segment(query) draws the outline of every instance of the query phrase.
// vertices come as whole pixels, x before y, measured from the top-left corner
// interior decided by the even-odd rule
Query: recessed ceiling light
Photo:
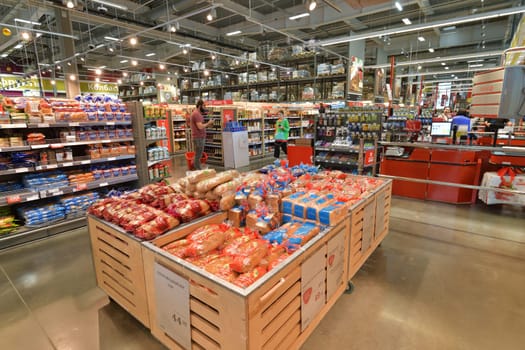
[[[405,25],[409,25],[412,24],[411,20],[408,18],[403,18],[402,21]]]
[[[84,57],[80,57],[80,59],[83,63],[85,60],[85,58]]]
[[[117,84],[122,84],[122,80],[120,79],[118,79],[117,82]]]
[[[95,71],[95,74],[99,75],[103,74],[102,73],[101,69],[97,68]]]
[[[429,48],[428,51],[432,53],[435,51],[434,48]]]
[[[402,11],[403,9],[403,7],[399,1],[397,1],[396,0],[395,5],[398,10],[398,11]]]
[[[142,81],[140,81],[140,85],[143,86],[144,84],[144,82]]]
[[[310,0],[308,4],[308,10],[310,11],[314,11],[317,6],[317,4],[316,0]]]
[[[66,7],[70,9],[74,8],[75,6],[75,2],[74,4],[73,0],[68,0],[66,3]]]
[[[422,69],[422,66],[420,65],[418,65],[417,69],[420,70]]]
[[[423,36],[418,36],[418,41],[423,42],[426,40]]]
[[[310,16],[310,14],[306,12],[304,13],[303,13],[292,16],[289,17],[289,20],[295,20],[306,17]]]
[[[164,70],[165,69],[165,65],[161,63],[159,65],[159,69]]]
[[[445,62],[441,62],[441,65],[444,66],[447,64]]]
[[[73,74],[72,73],[69,77],[70,80],[75,81],[76,80],[76,76]]]
[[[55,83],[55,80],[52,80],[50,81],[51,85],[55,85],[56,81]]]
[[[449,67],[447,66],[444,67],[445,70],[449,70]]]
[[[129,43],[134,46],[135,45],[139,42],[138,41],[136,37],[132,37],[129,39]]]
[[[123,77],[127,77],[128,75],[128,73],[126,72],[124,72],[122,73]]]
[[[132,60],[131,63],[133,66],[137,66],[138,65],[138,61],[134,60]]]
[[[30,35],[28,32],[23,32],[21,33],[22,39],[27,40],[29,40],[31,36]]]
[[[154,56],[157,54],[155,53],[149,53],[144,56],[148,57]]]
[[[187,48],[183,48],[182,52],[183,54],[187,54],[188,52]]]

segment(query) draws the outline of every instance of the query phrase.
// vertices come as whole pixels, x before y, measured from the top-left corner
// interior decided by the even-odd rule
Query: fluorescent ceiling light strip
[[[114,37],[108,36],[104,36],[104,39],[112,41],[120,41],[120,39]]]
[[[405,25],[409,25],[412,24],[411,20],[408,18],[403,18],[402,21]]]
[[[15,22],[19,22],[27,24],[35,25],[40,26],[41,24],[40,22],[36,22],[23,19],[15,18],[14,20]]]
[[[294,20],[310,16],[310,14],[305,12],[305,13],[298,14],[298,15],[291,16],[290,15],[289,20]]]
[[[396,8],[400,11],[403,11],[403,8],[399,1],[396,1],[395,4]]]
[[[508,16],[525,12],[525,6],[519,6],[521,7],[512,8],[505,10],[501,10],[488,12],[451,19],[436,21],[435,22],[419,24],[408,27],[398,27],[390,29],[367,33],[343,37],[328,40],[321,42],[321,46],[327,46],[360,40],[368,39],[388,35],[400,34],[437,28],[479,21],[494,18]]]
[[[122,10],[126,11],[127,9],[128,11],[128,7],[122,5],[116,4],[103,0],[90,0],[93,2],[97,3],[111,7]]]
[[[126,59],[122,60],[121,59],[120,63],[126,63],[129,61]]]
[[[235,31],[227,33],[226,32],[226,36],[231,36],[241,34],[241,31],[239,30]]]
[[[148,57],[154,56],[157,54],[155,53],[149,53],[144,56]]]
[[[468,68],[473,68],[482,67],[485,65],[483,64],[472,64],[468,66],[470,67]]]
[[[398,74],[395,76],[399,78],[410,77],[418,76],[431,75],[436,75],[445,74],[449,75],[453,73],[475,72],[482,71],[486,71],[491,69],[487,68],[475,68],[473,69],[465,69],[449,70],[437,71],[421,72],[405,74]]]
[[[18,44],[13,48],[18,49],[19,49],[23,47],[23,44]]]

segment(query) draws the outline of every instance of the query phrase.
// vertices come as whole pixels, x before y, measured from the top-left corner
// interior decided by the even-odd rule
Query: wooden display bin
[[[120,227],[92,216],[88,214],[88,227],[91,241],[97,284],[107,295],[121,306],[145,326],[150,328],[142,255],[142,242],[133,236],[124,232]]]
[[[348,280],[351,280],[368,258],[387,235],[389,228],[390,209],[391,205],[392,181],[388,180],[384,185],[378,188],[374,195],[353,207],[350,211],[349,221],[350,221],[349,257],[348,262]]]
[[[283,263],[246,289],[240,288],[164,251],[161,247],[185,236],[202,225],[221,222],[223,218],[217,216],[183,228],[143,244],[143,253],[151,331],[154,336],[170,349],[298,349],[304,342],[346,288],[349,222],[348,218],[333,228],[326,229],[293,254]]]
[[[145,326],[150,329],[149,312],[146,291],[142,245],[143,241],[128,233],[118,226],[88,214],[88,228],[91,242],[95,272],[98,286],[111,298]],[[204,218],[195,220],[191,225],[195,225],[205,220],[211,220],[218,215],[222,223],[224,214],[212,214]],[[181,230],[189,224],[183,224],[170,232]]]

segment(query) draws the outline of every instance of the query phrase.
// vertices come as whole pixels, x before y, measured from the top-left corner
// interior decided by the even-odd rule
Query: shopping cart
[[[193,152],[186,152],[185,156],[187,161],[187,165],[189,170],[194,170],[194,159],[195,153]],[[207,153],[203,152],[202,155],[201,160],[201,164],[205,164],[208,158],[208,157]]]

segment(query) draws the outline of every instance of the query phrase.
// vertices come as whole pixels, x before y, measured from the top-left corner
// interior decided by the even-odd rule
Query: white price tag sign
[[[15,173],[24,173],[29,171],[29,169],[27,168],[17,168],[19,169],[15,169]]]
[[[91,164],[91,160],[83,160],[85,161],[81,161],[82,166],[83,165],[87,164]]]
[[[69,167],[73,166],[73,163],[72,162],[69,162],[61,164],[65,167]]]
[[[80,123],[78,122],[71,122],[70,121],[69,126],[74,127],[80,126]]]
[[[47,123],[40,123],[36,125],[38,126],[36,127],[41,128],[48,128],[50,125]]]
[[[191,349],[190,303],[189,285],[188,281],[160,264],[155,263],[155,286],[157,313],[157,321],[160,328],[169,336],[185,349]]]
[[[104,183],[100,183],[99,186],[100,187],[104,187],[109,185],[109,183],[107,182],[102,182]]]

